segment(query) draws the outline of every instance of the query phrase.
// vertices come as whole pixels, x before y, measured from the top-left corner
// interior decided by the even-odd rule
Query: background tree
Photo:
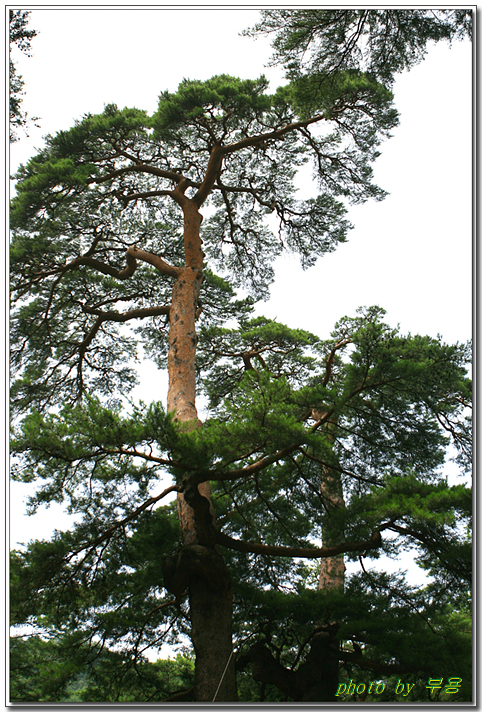
[[[377,308],[339,324],[336,340],[322,345],[315,337],[248,321],[250,302],[236,302],[230,285],[205,267],[204,260],[250,285],[254,295],[262,295],[271,275],[271,260],[286,246],[299,253],[305,266],[344,239],[347,228],[341,197],[359,201],[384,195],[370,180],[379,142],[397,122],[389,91],[358,69],[340,73],[314,114],[296,87],[287,86],[269,97],[265,80],[243,81],[220,75],[205,83],[184,81],[176,94],[162,93],[156,115],[108,106],[101,116],[87,116],[70,130],[48,139],[46,148],[19,171],[18,195],[13,205],[12,282],[17,307],[13,337],[18,378],[12,392],[19,413],[27,412],[13,447],[22,455],[19,477],[26,481],[39,476],[47,481],[32,503],[67,500],[69,509],[83,517],[75,527],[14,556],[16,622],[36,622],[64,637],[75,627],[85,644],[122,644],[136,659],[148,647],[189,632],[196,652],[195,700],[234,700],[236,693],[231,637],[233,592],[236,646],[256,634],[257,642],[245,650],[241,666],[268,670],[261,682],[297,699],[331,699],[338,670],[337,632],[320,606],[294,618],[288,637],[278,629],[283,603],[292,615],[308,576],[301,567],[293,579],[286,557],[317,559],[347,552],[362,553],[382,547],[382,530],[412,539],[445,567],[447,558],[429,535],[424,522],[433,521],[452,552],[459,539],[456,523],[467,514],[466,490],[430,484],[443,459],[442,424],[463,452],[468,444],[463,412],[468,402],[464,347],[447,347],[424,338],[402,338],[383,324]],[[121,403],[135,379],[126,362],[136,355],[136,332],[151,356],[169,371],[168,414],[156,403],[122,412]],[[200,429],[195,402],[196,330],[203,333],[197,368],[217,375],[210,388],[218,405],[214,417]],[[328,469],[376,489],[357,488],[346,509],[328,507],[319,476]],[[315,200],[294,201],[294,170],[312,157],[321,192]],[[230,314],[239,320],[239,333],[232,329],[229,348],[210,354],[210,335]],[[288,594],[276,597],[277,620],[267,614],[261,630],[250,607],[260,610],[265,586]],[[327,528],[345,533],[337,545],[319,547],[319,538]],[[268,337],[270,346],[233,351],[231,343]],[[151,508],[171,492],[177,492],[181,542],[174,507]],[[393,673],[393,647],[381,648],[383,671]],[[228,365],[236,356],[247,372],[236,382]],[[268,215],[277,220],[278,236],[262,224]],[[433,390],[443,364],[445,392]],[[168,473],[175,481],[159,493],[159,480]],[[356,651],[348,661],[373,669]],[[321,654],[326,663],[321,674],[313,659]],[[307,383],[293,381],[293,371],[306,374]],[[213,207],[201,226],[200,207]],[[150,319],[130,332],[122,325]],[[240,630],[240,621],[250,620],[250,632]],[[273,644],[279,656],[271,663]],[[379,476],[385,468],[389,485]]]
[[[103,700],[107,702],[136,702],[170,698],[175,701],[176,690],[184,694],[193,688],[194,663],[190,658],[177,655],[175,659],[161,660],[154,663],[133,659],[128,655],[103,649],[101,645],[94,646],[78,645],[75,632],[61,640],[44,640],[40,637],[16,638],[11,642],[10,685],[10,699],[15,703],[54,701],[59,703],[86,702]]]
[[[21,10],[10,10],[10,48],[9,71],[9,107],[10,129],[10,141],[14,142],[18,140],[17,130],[21,128],[25,129],[28,123],[27,114],[21,108],[24,84],[22,77],[18,74],[16,66],[11,56],[12,50],[12,45],[14,45],[26,55],[30,57],[31,41],[36,35],[36,31],[26,29],[29,21],[30,12]]]
[[[418,64],[426,54],[430,43],[442,41],[450,42],[472,36],[472,10],[463,8],[445,10],[423,9],[398,10],[340,9],[334,10],[262,10],[262,20],[253,28],[245,32],[249,36],[266,35],[272,38],[273,62],[282,64],[287,70],[292,79],[300,76],[313,78],[312,90],[321,78],[335,78],[340,71],[347,70],[365,71],[387,86],[391,86],[397,74]]]

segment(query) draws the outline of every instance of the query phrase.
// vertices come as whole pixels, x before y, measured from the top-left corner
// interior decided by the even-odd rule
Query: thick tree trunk
[[[184,494],[178,495],[178,511],[182,532],[184,548],[175,562],[171,559],[168,563],[169,579],[165,584],[179,596],[188,588],[192,628],[191,635],[196,655],[195,670],[195,701],[237,701],[234,662],[232,654],[232,584],[222,556],[216,549],[211,533],[214,521],[209,482],[193,487],[187,483]],[[197,303],[202,279],[203,255],[200,236],[201,215],[196,204],[179,192],[176,199],[183,209],[184,225],[185,266],[174,284],[170,312],[168,371],[169,375],[168,410],[175,414],[175,420],[189,429],[201,426],[196,407],[195,357],[197,340],[195,323]]]
[[[203,276],[203,256],[200,234],[200,226],[202,218],[195,204],[181,194],[178,199],[184,214],[184,230],[185,264],[173,287],[170,311],[169,346],[168,359],[169,386],[167,404],[169,411],[174,413],[177,421],[195,426],[199,424],[195,402],[196,396],[195,361],[197,337],[195,323],[196,309]]]
[[[201,565],[204,575],[193,576],[189,585],[190,610],[192,629],[192,640],[196,654],[195,681],[196,701],[211,702],[237,701],[235,669],[232,642],[232,582],[221,555],[207,547],[202,547]]]

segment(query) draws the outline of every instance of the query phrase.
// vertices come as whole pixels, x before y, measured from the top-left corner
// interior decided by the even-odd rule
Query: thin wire
[[[243,643],[255,634],[254,632],[248,634],[245,638],[238,642],[238,643],[232,650],[229,657],[222,675],[216,691],[212,701],[215,701],[220,688],[228,668],[230,662],[235,650],[239,648]],[[256,594],[256,590],[255,590],[251,599],[250,603],[248,604],[248,608],[251,608],[254,598]]]
[[[213,698],[213,702],[215,701],[220,688],[226,673],[228,667],[234,652],[234,648],[231,652],[222,675],[219,683],[217,689]]]

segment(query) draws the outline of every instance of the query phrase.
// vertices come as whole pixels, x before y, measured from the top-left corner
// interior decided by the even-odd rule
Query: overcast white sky
[[[446,342],[465,341],[471,337],[472,293],[472,49],[469,42],[433,46],[423,64],[400,76],[395,85],[395,103],[401,114],[401,123],[384,146],[375,167],[376,182],[391,193],[387,200],[350,209],[349,217],[355,227],[348,236],[349,242],[323,258],[314,267],[303,273],[294,259],[280,259],[270,301],[261,305],[259,312],[290,325],[305,328],[326,339],[338,318],[355,313],[357,306],[377,304],[387,309],[389,322],[406,332],[441,335]],[[264,67],[271,53],[268,41],[239,37],[239,32],[257,22],[257,10],[210,9],[59,9],[32,9],[29,26],[39,32],[32,42],[33,58],[18,57],[18,68],[25,81],[24,109],[39,117],[40,129],[31,128],[30,136],[11,146],[11,173],[42,146],[42,136],[70,126],[85,113],[100,113],[108,102],[155,111],[160,90],[174,91],[183,78],[206,79],[220,72],[251,79],[264,73],[270,78],[272,91],[282,80],[282,71]],[[49,536],[54,528],[63,528],[63,518],[56,506],[28,519],[17,514],[19,501],[28,485],[13,485],[11,515],[11,543]],[[154,371],[147,367],[145,381],[135,392],[146,401],[152,398]],[[153,395],[165,401],[165,392]]]

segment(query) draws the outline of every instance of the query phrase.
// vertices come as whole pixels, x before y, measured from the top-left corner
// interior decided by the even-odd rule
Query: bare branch
[[[351,338],[347,338],[337,342],[330,352],[326,361],[326,368],[325,375],[322,382],[322,386],[326,386],[331,376],[333,362],[336,354],[336,351],[351,342]]]
[[[135,272],[137,265],[136,259],[128,251],[126,257],[127,265],[123,270],[119,270],[96,259],[85,255],[74,259],[73,261],[62,266],[58,271],[63,272],[81,266],[86,266],[91,267],[102,273],[120,280],[124,280],[130,277]]]

